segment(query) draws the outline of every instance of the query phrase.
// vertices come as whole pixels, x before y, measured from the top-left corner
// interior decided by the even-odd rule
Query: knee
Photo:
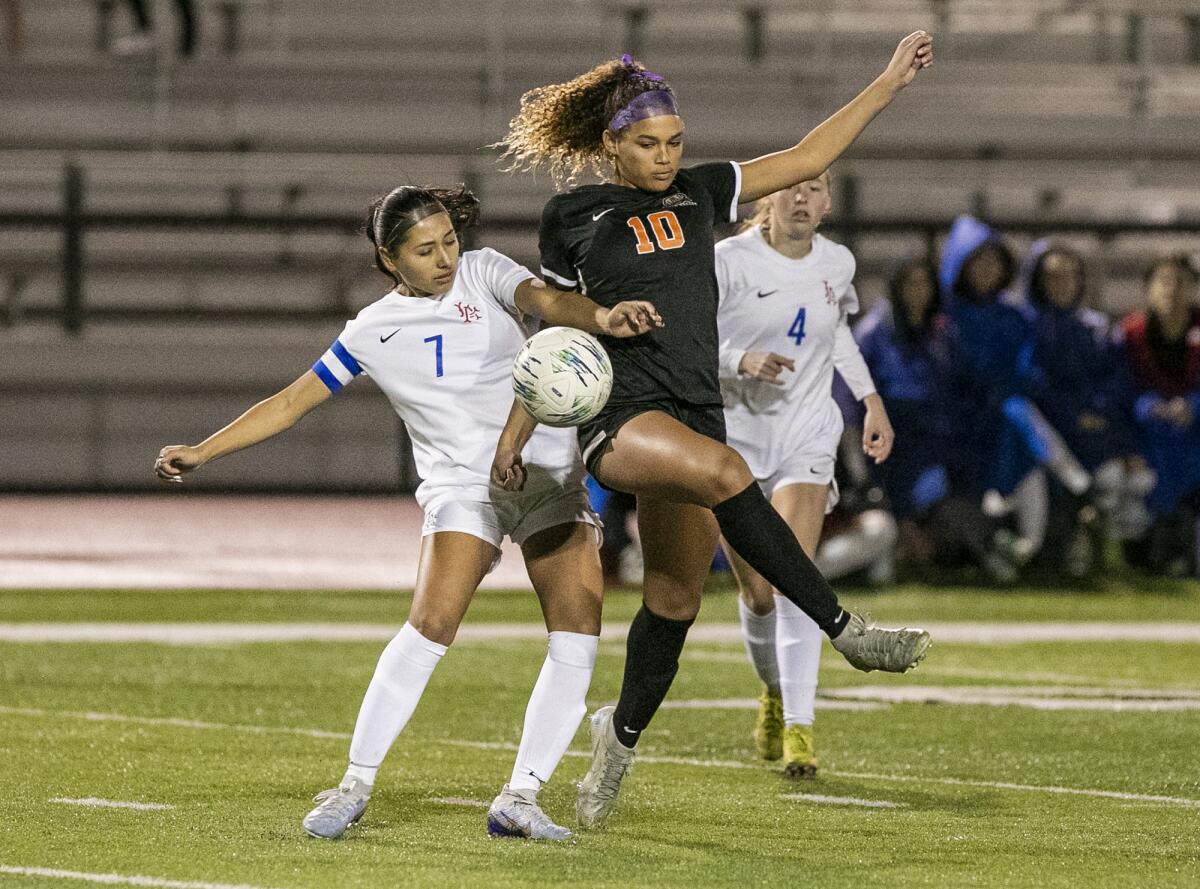
[[[708,466],[707,481],[708,506],[713,506],[726,500],[741,492],[755,480],[745,461],[737,451],[727,445]]]
[[[447,617],[443,615],[413,612],[409,614],[408,623],[424,638],[442,645],[449,646],[454,640],[459,625],[458,621]]]
[[[770,584],[760,577],[756,576],[752,581],[744,585],[741,590],[741,599],[752,613],[759,616],[770,614],[775,609],[774,591]]]

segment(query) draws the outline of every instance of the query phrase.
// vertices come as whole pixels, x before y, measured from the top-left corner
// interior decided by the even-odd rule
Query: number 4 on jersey
[[[805,332],[806,308],[800,308],[788,332],[788,336],[795,341],[796,345],[800,345],[805,336]]]

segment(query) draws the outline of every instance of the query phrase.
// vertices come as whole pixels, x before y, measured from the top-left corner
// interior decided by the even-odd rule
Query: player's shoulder
[[[823,261],[839,268],[849,269],[852,273],[856,266],[856,260],[851,250],[843,244],[833,240],[820,233],[814,235],[814,246],[821,251]]]
[[[764,244],[758,227],[754,226],[743,231],[721,240],[714,246],[718,255],[727,258],[739,257],[756,252],[760,246]]]
[[[576,219],[606,200],[606,188],[601,185],[585,185],[576,187],[552,196],[545,204],[542,215],[543,223],[564,223],[569,225]]]

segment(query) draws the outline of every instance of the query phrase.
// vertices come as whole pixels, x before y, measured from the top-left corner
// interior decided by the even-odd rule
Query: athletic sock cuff
[[[548,637],[548,658],[557,663],[590,670],[594,668],[597,655],[599,636],[563,631],[551,631]]]
[[[395,649],[397,653],[414,663],[430,669],[435,668],[447,651],[448,647],[425,637],[410,624],[406,622],[394,640]]]

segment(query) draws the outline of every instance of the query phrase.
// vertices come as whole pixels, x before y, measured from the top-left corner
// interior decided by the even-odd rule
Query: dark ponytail
[[[394,189],[390,192],[373,200],[368,206],[364,223],[366,235],[376,249],[373,254],[376,267],[399,285],[399,280],[383,263],[379,253],[379,247],[390,252],[399,245],[412,227],[427,217],[444,212],[448,214],[457,235],[478,222],[480,201],[463,184],[454,189],[435,188],[406,185]]]

